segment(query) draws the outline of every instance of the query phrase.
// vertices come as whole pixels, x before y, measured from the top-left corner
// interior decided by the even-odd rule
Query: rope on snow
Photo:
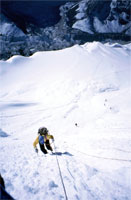
[[[55,142],[54,145],[54,149],[56,157],[57,165],[58,165],[59,173],[61,181],[63,188],[65,196],[65,199],[68,200],[68,199],[65,187],[63,179],[61,170],[60,166],[56,152]]]
[[[104,157],[93,155],[91,155],[81,151],[75,149],[70,146],[70,148],[77,152],[78,152],[85,155],[89,157],[92,157],[100,159],[112,160],[117,161],[130,162],[131,162],[131,160],[124,159],[114,158],[109,157],[111,158],[108,157]]]

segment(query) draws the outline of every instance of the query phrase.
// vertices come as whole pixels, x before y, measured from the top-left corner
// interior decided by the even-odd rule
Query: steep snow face
[[[131,25],[130,20],[130,2],[129,0],[125,1],[115,0],[102,1],[90,0],[83,0],[78,3],[71,8],[67,11],[68,22],[72,27],[73,28],[89,33],[97,33],[95,32],[102,33],[121,33],[125,30],[125,34],[129,34],[130,35],[129,29]]]
[[[130,183],[131,177],[131,125],[130,121],[131,117],[131,97],[130,93],[131,83],[131,62],[130,57],[131,45],[107,44],[104,45],[98,42],[88,43],[81,46],[77,45],[60,51],[39,52],[30,57],[15,56],[6,61],[0,61],[0,164],[0,172],[4,178],[7,191],[16,199],[25,200],[25,199],[38,200],[43,200],[66,199],[66,194],[69,200],[97,200],[114,199],[125,200],[131,200],[131,187]],[[57,155],[43,155],[38,145],[38,155],[34,152],[33,143],[36,138],[38,129],[40,126],[46,126],[55,139],[55,145],[51,144]],[[60,166],[62,178],[60,177],[59,166]],[[65,187],[65,191],[62,185],[62,179]],[[59,163],[58,167],[57,159]]]

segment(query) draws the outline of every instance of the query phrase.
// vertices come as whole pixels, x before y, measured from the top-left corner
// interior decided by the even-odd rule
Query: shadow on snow
[[[64,153],[60,152],[55,152],[50,155],[54,155],[63,156],[61,155],[73,156],[73,155],[68,152],[62,152]]]
[[[0,128],[0,137],[8,137],[9,135]]]

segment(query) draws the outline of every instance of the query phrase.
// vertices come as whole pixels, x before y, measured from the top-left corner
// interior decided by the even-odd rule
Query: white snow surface
[[[16,200],[62,200],[66,199],[71,200],[131,200],[131,125],[130,121],[131,117],[131,64],[130,55],[131,45],[109,44],[104,44],[97,42],[87,43],[81,46],[77,45],[63,50],[46,52],[39,52],[30,57],[15,56],[6,61],[0,61],[0,172],[4,179],[7,192],[13,196]],[[33,143],[37,136],[38,127],[46,126],[55,139],[55,149],[53,143],[52,146],[56,155],[49,154],[45,155],[39,150],[38,155],[34,150]],[[66,194],[65,194],[60,175],[59,167],[60,167],[63,183],[65,187]]]

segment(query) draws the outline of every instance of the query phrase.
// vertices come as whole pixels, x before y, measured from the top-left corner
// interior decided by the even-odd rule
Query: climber
[[[39,143],[41,151],[45,154],[49,153],[47,151],[47,149],[51,151],[52,153],[53,151],[53,150],[50,144],[49,140],[50,140],[51,138],[54,143],[54,138],[53,136],[49,134],[49,132],[46,127],[42,127],[38,129],[38,135],[36,139],[33,144],[34,147],[36,152],[38,153],[38,151],[37,144]]]

